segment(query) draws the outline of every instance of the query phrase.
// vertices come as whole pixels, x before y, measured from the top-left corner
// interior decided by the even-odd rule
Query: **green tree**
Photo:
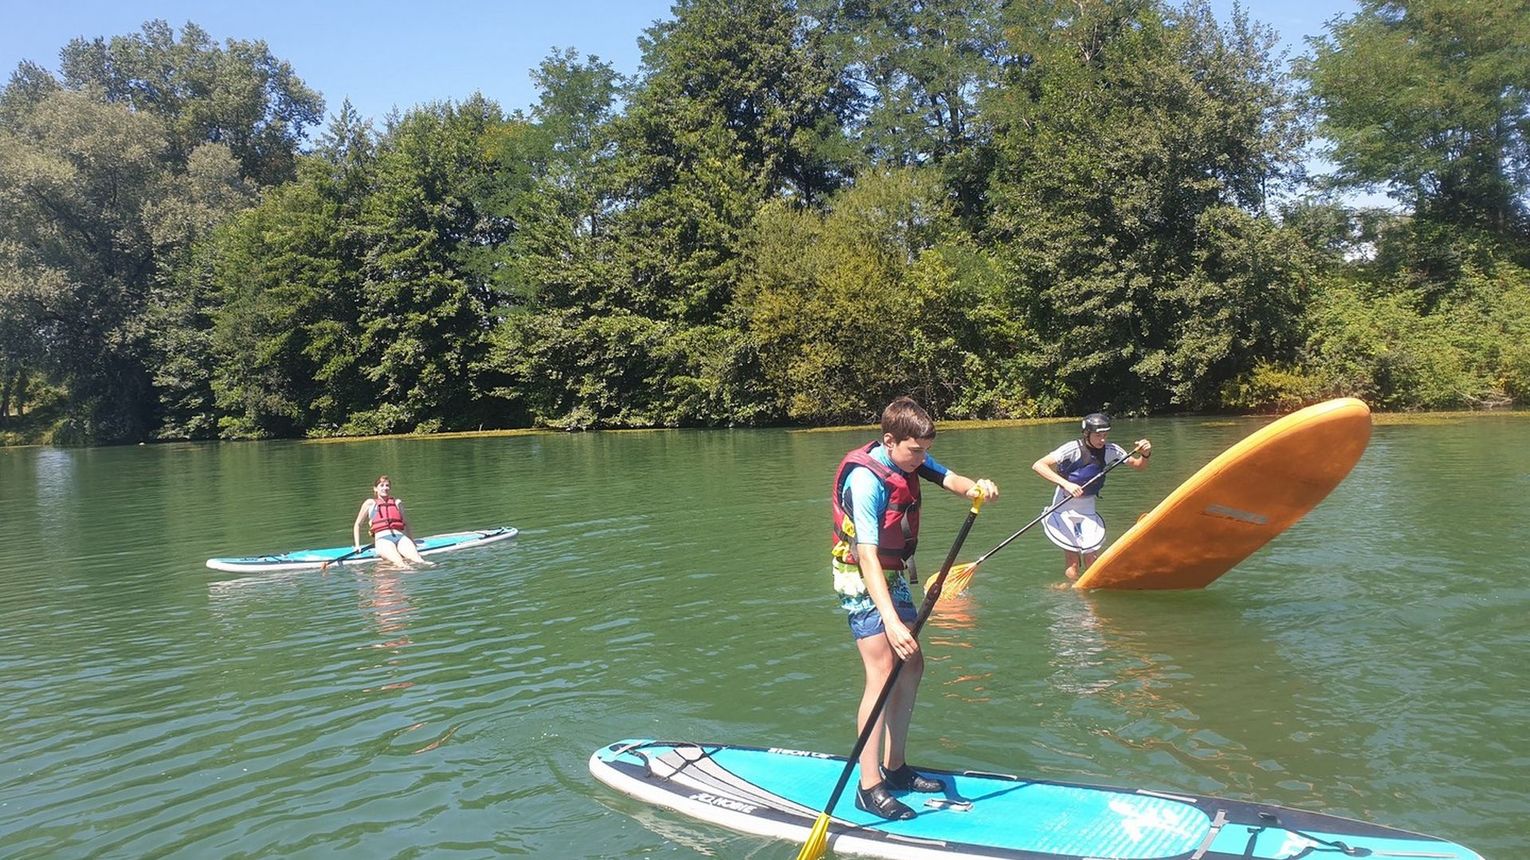
[[[1525,203],[1530,184],[1530,51],[1530,5],[1486,0],[1362,0],[1359,12],[1332,24],[1328,35],[1310,40],[1313,54],[1300,65],[1320,112],[1318,131],[1334,143],[1331,156],[1338,167],[1333,182],[1344,188],[1381,189],[1413,210],[1419,219],[1485,231],[1523,244],[1528,237]]]
[[[217,429],[212,381],[213,359],[209,255],[202,251],[217,226],[255,202],[254,188],[239,175],[239,166],[225,145],[205,143],[190,154],[185,174],[167,174],[158,193],[144,205],[144,218],[155,253],[156,270],[145,311],[147,362],[151,369],[158,404],[156,437],[191,439],[216,437]]]
[[[332,163],[319,157],[301,161],[298,180],[269,191],[259,205],[222,226],[204,254],[213,292],[211,348],[215,357],[211,386],[216,399],[219,435],[228,438],[262,438],[336,434],[346,427],[352,413],[376,404],[379,386],[369,384],[362,371],[360,325],[362,245],[359,241],[359,211],[362,201],[339,194]]]
[[[28,352],[10,359],[14,365],[35,369],[68,388],[72,421],[59,436],[64,441],[141,439],[154,424],[149,372],[145,364],[144,312],[155,261],[144,215],[164,185],[163,126],[157,118],[96,100],[86,93],[53,91],[0,128],[0,274],[6,281],[0,292],[14,325],[29,329],[32,336],[18,340]]]
[[[933,166],[942,172],[962,215],[970,220],[981,215],[991,161],[992,128],[981,109],[981,102],[999,83],[1005,64],[1022,62],[1007,56],[1001,26],[1001,4],[992,0],[825,0],[814,5],[849,84],[857,95],[854,114],[846,118],[846,131],[872,165],[883,167]]]
[[[61,89],[61,85],[48,70],[31,61],[21,61],[12,73],[8,84],[0,93],[0,126],[14,127],[25,123],[27,117],[45,98]]]
[[[196,24],[187,22],[178,41],[173,28],[161,19],[145,22],[140,33],[109,38],[73,39],[59,54],[64,85],[72,89],[89,89],[109,102],[163,118],[168,128],[169,157],[182,164],[201,143],[226,144],[240,164],[242,175],[264,186],[293,177],[296,153],[308,130],[323,118],[323,99],[297,76],[289,63],[273,56],[264,41],[231,39],[222,47]]]
[[[1007,10],[1011,50],[1029,52],[1036,61],[1009,69],[1008,86],[987,105],[1000,131],[988,234],[1009,273],[1012,309],[1044,343],[1032,358],[1031,389],[1052,391],[1068,412],[1109,404],[1126,409],[1198,409],[1216,406],[1223,382],[1245,371],[1256,355],[1287,356],[1297,345],[1303,258],[1264,212],[1270,187],[1295,172],[1302,137],[1288,82],[1271,57],[1274,33],[1236,14],[1228,28],[1219,25],[1204,2],[1173,9],[1152,0],[1014,5]]]
[[[231,41],[222,49],[189,23],[180,42],[164,22],[152,22],[134,36],[72,41],[61,53],[61,80],[33,62],[20,63],[0,98],[0,197],[0,271],[17,286],[0,291],[4,317],[28,331],[9,352],[8,364],[32,371],[67,390],[69,419],[56,435],[60,441],[122,441],[160,432],[175,436],[204,435],[210,427],[206,349],[207,271],[191,248],[209,237],[215,224],[251,202],[255,184],[290,177],[296,147],[323,104],[263,43]]]
[[[911,392],[941,416],[1014,414],[1029,411],[1024,395],[994,379],[1005,357],[1024,344],[1024,331],[1004,319],[998,304],[1003,284],[984,257],[962,242],[939,179],[933,172],[906,169],[868,174],[832,199],[829,213],[822,215],[777,202],[762,210],[738,301],[751,347],[757,352],[766,389],[778,399],[776,414],[806,423],[871,421],[890,397]]]
[[[534,116],[547,132],[570,141],[561,169],[580,180],[577,195],[551,172],[526,199],[515,244],[518,261],[512,265],[519,300],[496,335],[495,361],[514,378],[535,421],[567,426],[637,426],[757,421],[763,401],[733,303],[744,248],[760,203],[783,196],[809,205],[844,179],[842,119],[851,94],[792,2],[742,3],[735,0],[685,0],[674,7],[674,19],[657,24],[643,36],[644,72],[628,89],[626,112],[607,120],[609,69],[573,67],[565,56],[543,66],[544,99]],[[589,129],[577,136],[559,129]]]
[[[378,150],[374,187],[360,215],[368,246],[363,264],[360,347],[368,377],[379,386],[377,407],[351,417],[353,428],[376,432],[466,427],[488,422],[472,370],[483,363],[499,293],[473,265],[478,249],[499,247],[508,240],[512,226],[508,219],[481,208],[492,167],[485,138],[506,121],[497,105],[477,95],[458,105],[440,104],[414,108],[386,131]]]
[[[527,122],[518,118],[490,132],[489,151],[494,163],[495,184],[485,208],[509,218],[514,228],[508,245],[494,250],[493,277],[510,295],[512,304],[535,309],[588,305],[613,286],[607,273],[591,273],[598,255],[595,249],[606,241],[606,221],[619,204],[609,175],[614,146],[608,131],[623,80],[610,65],[594,57],[581,61],[574,50],[554,51],[533,74],[540,96]]]
[[[755,174],[757,199],[785,193],[810,203],[835,188],[844,176],[842,126],[855,97],[824,44],[823,32],[805,27],[802,11],[793,0],[679,0],[672,9],[674,19],[657,23],[641,37],[644,71],[621,123],[620,145],[641,166],[658,169],[646,177],[632,175],[637,190],[663,188],[694,159],[721,156],[719,151],[697,151],[697,146],[726,147]]]
[[[611,297],[623,292],[611,260],[612,241],[607,221],[620,207],[612,170],[614,146],[610,130],[623,80],[610,65],[594,57],[583,60],[573,50],[560,50],[547,57],[532,75],[540,95],[528,121],[502,126],[491,145],[501,186],[499,211],[509,212],[515,228],[508,244],[497,253],[497,282],[506,285],[503,317],[492,334],[485,378],[496,395],[519,411],[525,421],[568,427],[598,426],[618,415],[618,423],[627,421],[620,395],[631,388],[621,378],[633,361],[627,351],[645,339],[632,329],[647,322],[623,314],[613,318]],[[645,373],[630,385],[640,385]]]

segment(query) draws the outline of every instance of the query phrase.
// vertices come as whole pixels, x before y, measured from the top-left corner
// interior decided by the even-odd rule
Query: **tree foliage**
[[[1042,339],[1031,387],[1055,392],[1066,409],[1077,412],[1109,403],[1129,409],[1203,409],[1217,405],[1218,381],[1241,373],[1256,355],[1280,355],[1292,346],[1300,305],[1301,261],[1264,209],[1268,187],[1294,168],[1300,136],[1285,80],[1268,57],[1274,35],[1236,16],[1229,28],[1218,24],[1203,3],[1173,10],[1148,2],[1011,6],[1011,38],[1036,58],[1032,66],[1015,68],[989,108],[1000,128],[989,231],[1011,276],[1014,309]]]
[[[220,143],[228,147],[240,164],[242,175],[264,186],[292,177],[295,153],[307,130],[323,117],[323,100],[298,78],[289,64],[273,56],[265,42],[230,39],[222,48],[200,27],[188,22],[177,39],[174,29],[163,20],[150,20],[135,35],[73,40],[60,52],[63,84],[70,89],[92,91],[109,104],[121,104],[136,112],[158,116],[166,123],[169,156],[183,163],[201,143]]]
[[[1365,0],[1356,14],[1338,22],[1328,36],[1312,40],[1313,55],[1301,68],[1322,111],[1321,132],[1333,141],[1332,157],[1338,166],[1335,181],[1342,186],[1385,189],[1423,219],[1482,230],[1523,241],[1527,236],[1526,192],[1530,189],[1530,53],[1530,6],[1486,0],[1427,0],[1423,2]]]
[[[0,99],[0,274],[4,317],[27,331],[6,350],[6,376],[38,374],[68,392],[68,418],[55,434],[59,440],[131,441],[161,432],[174,436],[204,435],[215,422],[205,368],[207,344],[200,257],[190,251],[219,224],[252,201],[255,185],[289,177],[297,145],[322,108],[322,101],[259,42],[230,42],[220,49],[195,25],[187,25],[179,42],[169,25],[153,20],[137,35],[71,42],[61,53],[61,79],[30,61],[18,65]]]
[[[143,217],[164,180],[162,125],[156,118],[97,101],[82,93],[53,91],[0,133],[0,275],[9,317],[22,319],[31,332],[14,344],[11,362],[43,372],[68,387],[72,397],[70,435],[76,438],[140,438],[152,423],[149,371],[144,360],[145,334],[143,318],[154,267],[153,245]]]
[[[69,42],[57,73],[24,61],[0,93],[0,425],[24,414],[58,441],[319,436],[535,425],[580,428],[867,422],[890,397],[911,392],[941,417],[1014,417],[1098,410],[1284,409],[1334,394],[1358,394],[1387,409],[1478,407],[1523,402],[1530,390],[1530,237],[1526,236],[1525,10],[1476,0],[1370,1],[1331,28],[1297,67],[1309,89],[1303,98],[1270,30],[1238,12],[1219,22],[1203,0],[1174,5],[1164,0],[684,0],[641,36],[642,68],[628,79],[603,60],[558,48],[531,70],[538,103],[510,113],[482,95],[397,110],[378,127],[344,103],[312,141],[324,103],[267,45],[149,21],[139,33]],[[1338,184],[1307,184],[1301,167],[1313,123],[1333,140]],[[1401,213],[1351,209],[1327,195],[1337,187],[1385,187],[1411,208]]]

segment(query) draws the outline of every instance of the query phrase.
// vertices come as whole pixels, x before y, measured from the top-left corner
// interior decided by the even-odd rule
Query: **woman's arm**
[[[396,502],[400,517],[404,523],[403,533],[413,541],[412,528],[408,517],[405,511],[404,503],[400,500],[396,500]]]
[[[370,511],[370,507],[374,503],[372,499],[367,499],[363,503],[356,519],[353,525],[353,547],[359,550],[361,546],[360,537],[360,527],[367,518]]]

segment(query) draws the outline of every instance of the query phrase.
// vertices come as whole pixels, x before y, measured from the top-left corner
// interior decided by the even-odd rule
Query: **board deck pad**
[[[1349,474],[1364,452],[1370,436],[1370,410],[1361,400],[1343,397],[1302,409],[1263,427],[1222,453],[1188,479],[1112,544],[1074,583],[1075,588],[1154,589],[1202,588],[1210,584],[1307,514]]]
[[[1418,860],[1483,860],[1476,852],[1443,840],[1330,815],[1217,798],[1029,779],[1000,774],[919,769],[948,783],[945,795],[903,794],[900,798],[919,814],[909,821],[885,821],[854,807],[855,775],[832,812],[828,846],[835,855],[918,860],[955,857],[1036,860],[1284,860],[1333,857],[1411,858]],[[631,739],[597,749],[588,763],[593,776],[613,789],[638,799],[741,832],[804,843],[846,762],[845,757],[785,749]],[[1341,852],[1339,842],[1355,853]]]
[[[288,570],[315,569],[329,565],[347,565],[374,562],[379,559],[374,549],[368,546],[360,553],[351,556],[354,546],[332,547],[257,556],[213,558],[206,561],[207,568],[229,572],[258,572]],[[518,534],[518,529],[506,526],[485,529],[441,534],[417,539],[416,544],[422,555],[426,556],[475,547],[513,538]]]

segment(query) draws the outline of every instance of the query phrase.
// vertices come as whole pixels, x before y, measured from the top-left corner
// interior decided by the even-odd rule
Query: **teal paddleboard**
[[[1476,852],[1440,839],[1329,815],[1218,798],[1028,779],[1001,774],[920,770],[947,783],[945,794],[903,794],[901,798],[919,813],[912,820],[889,822],[854,807],[854,777],[833,811],[828,844],[834,855],[917,860],[956,858],[1009,858],[1013,860],[1284,860],[1363,857],[1421,860],[1483,860]],[[620,793],[737,831],[804,843],[846,763],[845,757],[784,749],[626,739],[597,750],[588,763],[593,776]]]
[[[355,554],[352,546],[304,550],[257,556],[212,558],[207,560],[206,566],[216,570],[231,572],[261,572],[320,568],[329,565],[342,565],[372,562],[379,558],[373,548],[367,547]],[[488,529],[441,534],[417,539],[416,544],[422,555],[430,555],[476,547],[513,538],[519,533],[514,527],[497,527]]]

